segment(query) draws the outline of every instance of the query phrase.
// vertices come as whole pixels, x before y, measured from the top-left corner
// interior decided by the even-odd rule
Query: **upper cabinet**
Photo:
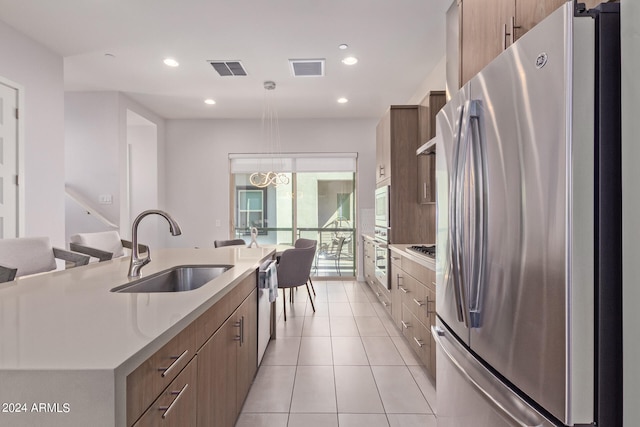
[[[391,124],[392,114],[395,119],[395,113],[392,113],[393,107],[389,110],[388,110],[379,122],[376,129],[376,183],[378,187],[382,185],[387,185],[390,183],[391,173],[391,147],[392,143]]]
[[[418,178],[417,199],[419,204],[428,204],[435,203],[435,151],[428,154],[422,154],[417,157],[417,174]],[[436,115],[446,102],[445,91],[431,91],[423,100],[420,105],[421,112],[420,131],[420,140],[422,145],[434,137],[436,133],[435,124]]]
[[[462,86],[480,71],[500,53],[551,13],[560,7],[567,0],[458,0],[459,38],[459,54],[460,82]],[[587,8],[593,8],[603,0],[583,0]]]

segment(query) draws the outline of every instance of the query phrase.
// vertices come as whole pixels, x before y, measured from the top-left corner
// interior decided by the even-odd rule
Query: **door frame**
[[[25,157],[24,124],[26,115],[25,100],[25,90],[23,86],[0,75],[0,83],[17,91],[17,103],[18,115],[16,127],[17,129],[17,168],[18,184],[17,205],[17,237],[22,237],[26,234],[25,213],[25,203],[26,199],[25,192]]]

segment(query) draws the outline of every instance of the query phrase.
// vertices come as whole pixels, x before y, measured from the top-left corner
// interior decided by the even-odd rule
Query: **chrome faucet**
[[[138,226],[141,220],[148,215],[155,214],[162,216],[169,222],[170,231],[173,236],[181,235],[181,229],[175,220],[166,212],[159,210],[146,210],[138,215],[133,222],[132,229],[132,243],[131,256],[128,277],[131,278],[135,278],[140,276],[140,269],[151,261],[150,253],[150,249],[147,249],[147,256],[144,258],[140,258],[138,250],[138,237],[137,239]]]

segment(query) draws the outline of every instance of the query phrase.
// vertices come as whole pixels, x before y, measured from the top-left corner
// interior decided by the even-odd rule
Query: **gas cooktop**
[[[435,257],[436,252],[436,246],[434,245],[424,246],[426,245],[415,245],[405,248],[409,251],[415,252],[429,257]]]

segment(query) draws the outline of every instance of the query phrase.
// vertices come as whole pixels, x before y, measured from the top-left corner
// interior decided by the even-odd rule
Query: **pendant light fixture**
[[[275,159],[280,151],[280,138],[278,118],[273,98],[273,92],[277,86],[274,81],[264,81],[264,107],[262,117],[262,140],[268,149],[271,162],[271,168],[266,172],[261,171],[255,172],[250,176],[250,183],[259,188],[264,188],[269,186],[288,185],[290,180],[287,175],[279,171],[274,170]],[[279,163],[283,164],[281,158]]]

